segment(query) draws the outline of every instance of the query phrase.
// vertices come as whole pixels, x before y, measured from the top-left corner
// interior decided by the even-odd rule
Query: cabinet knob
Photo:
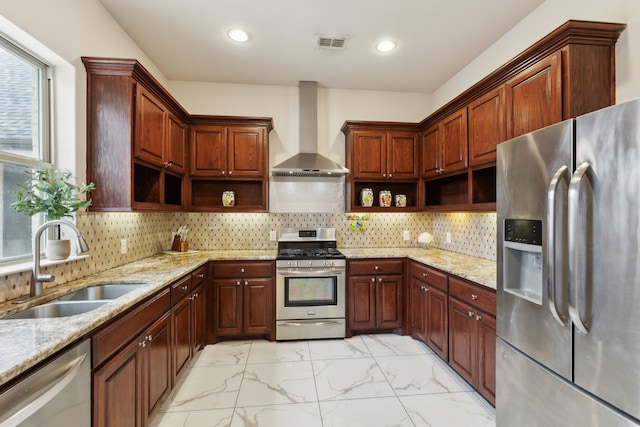
[[[153,338],[152,335],[150,335],[145,338],[150,342],[151,342]]]
[[[240,269],[241,273],[244,273],[246,271],[244,270],[246,269],[242,268]]]
[[[241,282],[239,281],[237,281],[236,285],[239,286],[240,286]]]
[[[379,266],[377,265],[375,265],[374,268],[377,272],[379,270]]]
[[[375,277],[372,277],[371,280],[371,282],[375,282]]]
[[[427,277],[428,275],[428,274],[423,272],[422,275],[423,277]]]
[[[389,173],[388,178],[392,178],[392,174],[390,174]]]
[[[202,279],[203,279],[205,275],[204,274],[204,273],[200,274],[197,276]]]
[[[244,283],[245,286],[248,286],[248,281],[245,280]]]
[[[475,313],[471,311],[469,311],[468,314],[469,317],[473,317]]]
[[[229,175],[232,175],[232,172],[234,171],[229,171]]]
[[[483,318],[482,317],[481,315],[476,315],[476,320],[479,321]]]
[[[478,299],[478,295],[474,294],[472,294],[471,297],[472,300],[476,300]]]
[[[386,178],[386,173],[383,173],[382,176]]]
[[[380,276],[378,279],[378,283],[379,281],[381,283],[383,280]]]
[[[227,174],[225,173],[227,172],[223,171],[221,173],[223,176]]]
[[[188,285],[185,285],[181,287],[182,290],[187,291],[188,289]]]
[[[139,346],[142,347],[146,347],[146,341],[141,341],[143,342],[139,342]]]
[[[429,288],[425,286],[425,291],[428,292],[429,292],[430,289]]]

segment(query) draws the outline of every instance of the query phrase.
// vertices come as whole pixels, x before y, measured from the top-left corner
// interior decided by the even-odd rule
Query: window
[[[0,249],[0,262],[14,261],[31,255],[31,242],[32,230],[42,222],[42,218],[28,218],[23,214],[14,212],[11,205],[15,200],[13,193],[16,184],[25,182],[27,176],[24,171],[30,167],[43,164],[49,161],[49,84],[48,67],[43,63],[8,41],[0,37],[0,188],[2,192],[0,231],[2,235],[2,245]]]

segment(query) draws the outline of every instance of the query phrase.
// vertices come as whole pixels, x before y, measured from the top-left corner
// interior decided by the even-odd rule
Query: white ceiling
[[[419,92],[432,93],[545,0],[178,0],[99,0],[109,12],[169,80],[176,80],[290,86],[297,86],[300,80],[318,81],[323,88]],[[344,50],[322,50],[316,47],[317,35],[347,37]],[[225,32],[234,27],[244,28],[250,35],[250,41],[243,45],[230,41]],[[373,47],[382,38],[392,38],[399,45],[392,53],[378,54]]]

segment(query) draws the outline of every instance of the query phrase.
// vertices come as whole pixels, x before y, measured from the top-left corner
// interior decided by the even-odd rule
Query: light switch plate
[[[402,237],[404,241],[406,241],[410,240],[410,231],[408,230],[404,230],[402,234]]]
[[[269,233],[269,237],[270,241],[275,241],[277,238],[277,234],[275,230],[271,230]]]

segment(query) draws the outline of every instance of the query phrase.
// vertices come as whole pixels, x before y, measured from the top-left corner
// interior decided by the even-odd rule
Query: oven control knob
[[[314,262],[313,261],[309,261],[309,263],[308,261],[309,267],[313,267],[314,266]]]
[[[323,266],[328,267],[332,267],[334,263],[332,262],[334,261],[330,261],[324,260],[323,262]]]
[[[298,261],[289,261],[288,260],[287,265],[290,267],[298,267]]]

